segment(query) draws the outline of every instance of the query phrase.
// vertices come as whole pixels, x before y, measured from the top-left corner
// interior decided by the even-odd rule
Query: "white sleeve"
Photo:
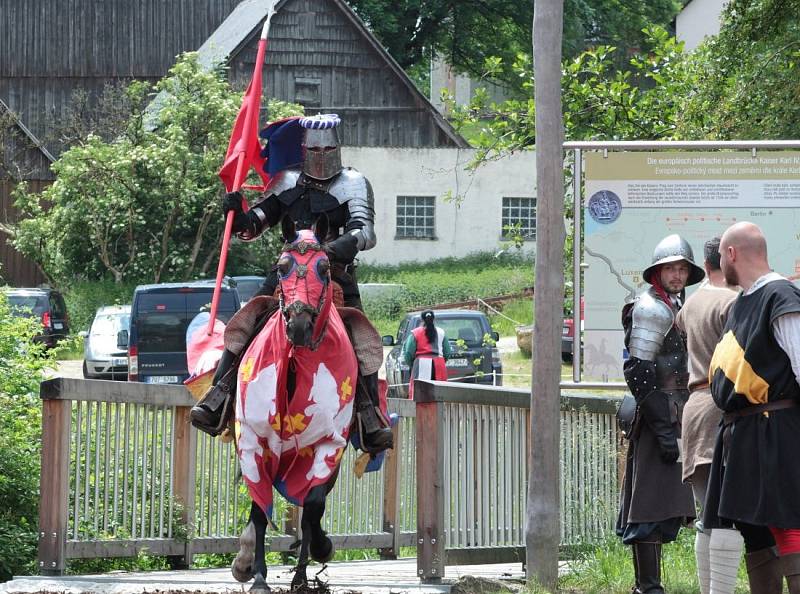
[[[773,333],[779,345],[786,353],[790,360],[796,381],[800,384],[800,312],[796,312],[783,315],[774,320],[772,327]]]

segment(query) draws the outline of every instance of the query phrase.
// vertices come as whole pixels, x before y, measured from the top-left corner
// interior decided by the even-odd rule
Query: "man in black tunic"
[[[705,525],[724,525],[732,522],[741,530],[745,541],[747,570],[752,592],[758,594],[781,593],[784,575],[792,594],[800,593],[800,408],[800,289],[771,269],[768,263],[766,241],[761,230],[751,222],[740,222],[729,228],[722,237],[720,246],[721,266],[727,282],[742,287],[742,292],[734,303],[709,367],[712,396],[724,413],[714,453],[705,516]]]
[[[662,594],[661,573],[661,545],[675,540],[681,526],[695,516],[695,510],[691,487],[683,483],[678,442],[682,409],[689,396],[688,385],[687,349],[684,336],[675,325],[675,316],[681,305],[685,286],[700,282],[704,276],[703,270],[694,263],[692,250],[687,241],[677,235],[669,235],[655,247],[651,265],[643,271],[643,277],[651,286],[623,309],[622,321],[625,332],[625,344],[631,356],[624,362],[624,376],[637,404],[636,419],[630,437],[620,508],[616,529],[623,542],[632,546],[636,582],[634,593]]]

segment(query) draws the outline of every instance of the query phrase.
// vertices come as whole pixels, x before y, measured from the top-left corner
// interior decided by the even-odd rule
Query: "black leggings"
[[[744,540],[745,552],[750,553],[765,549],[776,545],[775,540],[771,532],[768,527],[749,524],[741,522],[734,522],[734,526],[740,531]]]

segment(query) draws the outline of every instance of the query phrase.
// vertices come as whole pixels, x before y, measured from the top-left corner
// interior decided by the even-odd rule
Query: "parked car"
[[[209,309],[215,285],[214,281],[190,281],[192,282],[140,285],[134,290],[131,312],[129,333],[121,330],[118,340],[119,346],[128,346],[128,380],[147,383],[181,383],[189,377],[186,353],[186,331],[191,321],[200,311]],[[240,307],[239,293],[229,282],[223,281],[217,315],[218,319],[227,322]]]
[[[435,314],[435,324],[443,329],[455,353],[446,363],[448,381],[458,381],[494,385],[502,385],[502,365],[498,349],[493,343],[499,339],[497,332],[492,331],[488,318],[483,312],[468,310],[437,310]],[[387,381],[390,387],[390,397],[406,397],[410,375],[410,368],[401,358],[402,347],[409,333],[420,324],[421,311],[408,313],[400,323],[396,336],[383,336],[384,345],[395,347],[386,356],[385,366]],[[489,341],[483,340],[486,335],[490,337]],[[463,346],[459,346],[459,341],[463,341]]]
[[[236,276],[232,278],[239,293],[240,300],[242,305],[248,302],[256,293],[261,287],[265,280],[265,276]]]
[[[52,348],[60,340],[65,338],[69,333],[69,319],[65,302],[60,292],[49,288],[10,288],[5,290],[13,316],[33,316],[41,320],[42,328],[42,333],[34,338],[35,341],[43,343]]]
[[[118,346],[118,336],[121,330],[129,331],[131,305],[121,305],[119,306],[105,306],[98,308],[89,330],[80,333],[84,338],[84,350],[83,377],[87,379],[100,379],[127,380],[128,374],[128,367],[127,348]]]
[[[573,318],[564,318],[562,329],[561,352],[562,361],[566,363],[571,363],[573,356],[573,350],[575,331]],[[584,298],[581,296],[581,330],[583,330],[584,314]]]

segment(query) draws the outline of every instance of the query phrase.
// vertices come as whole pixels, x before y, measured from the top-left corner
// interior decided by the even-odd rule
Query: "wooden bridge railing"
[[[40,574],[62,574],[69,558],[133,557],[142,552],[170,557],[176,566],[189,565],[194,554],[235,552],[249,509],[249,498],[238,477],[238,463],[232,446],[198,432],[188,422],[193,399],[182,386],[58,378],[42,383],[43,417],[39,559]],[[525,390],[420,382],[417,402],[390,399],[390,409],[402,418],[395,429],[396,449],[388,454],[382,470],[357,479],[353,474],[354,450],[348,448],[336,487],[330,495],[324,525],[338,549],[378,549],[384,557],[397,556],[402,546],[417,546],[420,578],[440,580],[445,564],[523,559],[529,393]],[[617,476],[613,398],[566,396],[562,401],[562,545],[594,542],[608,531],[616,504]],[[277,496],[274,516],[281,530],[268,532],[268,550],[288,551],[296,538],[297,515]]]
[[[530,392],[526,390],[454,383],[417,381],[415,386],[417,437],[417,552],[418,574],[423,581],[436,582],[443,576],[445,565],[525,561],[524,532],[527,485]],[[612,529],[618,501],[618,444],[615,414],[619,396],[561,395],[561,546],[597,543]]]

